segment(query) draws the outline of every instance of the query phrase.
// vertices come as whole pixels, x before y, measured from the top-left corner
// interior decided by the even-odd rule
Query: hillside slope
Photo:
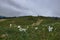
[[[60,40],[60,19],[58,19],[47,17],[36,17],[29,16],[25,17],[21,17],[15,18],[7,19],[4,21],[0,22],[0,40]],[[49,29],[49,25],[51,27],[53,27],[52,31],[49,31],[48,27]]]

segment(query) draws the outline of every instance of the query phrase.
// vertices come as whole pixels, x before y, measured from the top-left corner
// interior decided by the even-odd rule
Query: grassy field
[[[60,19],[58,19],[47,17],[37,17],[28,16],[24,17],[20,17],[16,18],[7,19],[3,21],[0,21],[0,40],[60,40]],[[26,30],[27,31],[21,31],[17,28],[19,25],[23,28],[27,29]],[[53,28],[53,29],[50,33],[48,30],[48,26],[54,27]],[[12,24],[11,28],[10,25],[10,24]],[[37,29],[34,28],[38,27],[37,28]],[[1,19],[0,18],[0,20],[1,20]],[[28,27],[29,28],[27,28],[27,27]]]

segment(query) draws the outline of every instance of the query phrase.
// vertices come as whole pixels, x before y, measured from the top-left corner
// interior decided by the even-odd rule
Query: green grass
[[[8,19],[4,21],[0,22],[0,36],[0,40],[60,40],[60,19],[56,19],[58,20],[52,18],[38,17],[32,17],[28,16],[30,17],[22,17],[10,19]],[[36,26],[33,26],[32,28],[31,24],[36,22],[38,19],[43,19],[42,23],[40,25]],[[19,28],[13,26],[17,26],[20,25],[23,27],[21,28],[26,28],[28,25],[29,27],[26,32],[23,32],[22,30],[22,32],[17,29]],[[54,28],[52,32],[49,32],[48,30],[48,26],[52,26]],[[9,35],[5,37],[1,37],[3,34],[7,34]],[[13,24],[13,25],[10,29],[9,24]],[[33,28],[38,27],[38,29],[36,30]],[[46,27],[46,25],[47,25],[47,26]]]

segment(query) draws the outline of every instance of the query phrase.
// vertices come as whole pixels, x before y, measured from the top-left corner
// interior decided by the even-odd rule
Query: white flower
[[[21,28],[21,26],[16,27],[19,28]]]
[[[21,29],[25,32],[26,32],[27,29]]]
[[[35,27],[35,30],[39,29],[37,28],[39,27]]]
[[[10,24],[10,27],[12,27],[12,24]]]
[[[29,28],[29,26],[26,27]]]
[[[25,33],[27,29],[21,28],[20,27],[19,31],[24,31]]]
[[[50,33],[51,32],[53,28],[54,27],[50,27],[49,25],[48,29]]]
[[[21,27],[19,30],[19,31],[23,31]]]

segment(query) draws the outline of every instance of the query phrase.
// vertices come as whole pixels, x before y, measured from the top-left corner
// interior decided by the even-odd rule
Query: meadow
[[[2,21],[0,21],[0,40],[60,40],[60,19],[59,18],[45,17],[41,17],[37,16],[39,17],[27,16],[23,16],[25,17],[19,17],[15,18],[5,19]],[[50,27],[48,26],[53,27],[52,31],[49,31],[48,27]],[[17,27],[20,26],[20,28]],[[0,18],[0,20],[1,20],[1,19]],[[20,29],[22,30],[19,30]],[[24,29],[24,30],[23,31],[23,29]]]

